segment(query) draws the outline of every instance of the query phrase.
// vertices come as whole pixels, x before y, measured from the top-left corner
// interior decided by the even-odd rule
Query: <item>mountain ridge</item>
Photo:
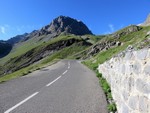
[[[25,33],[21,35],[18,35],[7,40],[5,45],[7,45],[7,44],[12,46],[11,48],[15,47],[16,49],[18,44],[19,45],[30,40],[34,41],[35,43],[41,41],[45,42],[62,34],[65,35],[73,34],[76,35],[84,35],[88,34],[92,35],[92,33],[85,24],[81,21],[79,21],[70,17],[66,16],[60,16],[58,17],[54,19],[53,19],[51,23],[45,26],[38,30],[34,30],[30,33]],[[11,50],[6,54],[6,52],[1,52],[0,55],[2,57],[6,56]],[[4,47],[7,48],[7,46]]]
[[[29,33],[25,33],[23,34],[17,35],[8,39],[7,41],[6,39],[6,42],[12,45],[13,45],[21,41],[26,41],[31,38],[35,36],[38,36],[52,34],[53,36],[51,37],[55,37],[61,34],[62,33],[66,34],[83,35],[89,35],[87,34],[93,35],[93,34],[84,23],[68,16],[65,16],[61,15],[57,17],[50,22],[50,24],[44,26],[40,29],[38,30],[33,30],[33,31]]]

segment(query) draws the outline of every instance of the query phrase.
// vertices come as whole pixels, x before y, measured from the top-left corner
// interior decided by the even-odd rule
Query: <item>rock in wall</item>
[[[118,113],[150,113],[150,49],[144,49],[136,51],[134,50],[129,50],[125,52],[123,52],[109,60],[110,61],[107,61],[103,64],[99,65],[98,69],[101,74],[102,72],[103,77],[107,80],[111,87],[112,93],[113,98],[117,105],[117,107]]]

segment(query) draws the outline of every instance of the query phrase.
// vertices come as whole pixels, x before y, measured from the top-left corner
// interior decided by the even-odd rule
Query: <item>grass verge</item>
[[[114,113],[118,110],[117,109],[116,105],[113,101],[113,97],[112,97],[110,85],[108,83],[105,78],[103,78],[102,74],[98,72],[97,68],[99,67],[95,65],[92,65],[92,61],[90,66],[90,62],[89,61],[85,61],[83,62],[82,63],[91,69],[95,72],[97,77],[98,77],[99,81],[100,84],[106,96],[107,101],[108,103],[107,108],[109,112]]]
[[[98,69],[98,65],[103,63],[111,58],[115,55],[124,50],[129,44],[130,43],[127,43],[121,46],[116,47],[109,49],[106,51],[101,52],[94,57],[88,60],[83,61],[82,63],[84,64],[96,73],[96,75],[99,79],[99,82],[106,96],[106,97],[108,104],[107,108],[109,112],[114,113],[118,110],[117,109],[116,105],[113,100],[113,97],[112,97],[110,85],[108,83],[105,78],[103,78],[102,74],[98,72],[97,67]]]

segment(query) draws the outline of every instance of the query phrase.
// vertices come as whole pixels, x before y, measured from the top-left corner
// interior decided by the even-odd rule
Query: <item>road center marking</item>
[[[62,75],[66,74],[68,71],[67,69]]]
[[[59,79],[62,77],[60,76],[54,80],[45,86],[47,86],[47,87],[51,85]]]
[[[37,92],[33,94],[22,101],[11,108],[4,112],[5,113],[9,113],[13,110],[18,107],[24,103],[38,94],[40,92]]]
[[[70,62],[68,62],[68,70],[70,67]]]
[[[68,70],[70,67],[70,65],[68,65]]]

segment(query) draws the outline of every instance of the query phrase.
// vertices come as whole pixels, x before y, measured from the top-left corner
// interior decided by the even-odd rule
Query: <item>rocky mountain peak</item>
[[[75,19],[65,16],[60,16],[56,18],[48,25],[43,27],[40,31],[40,33],[41,35],[46,34],[53,34],[58,35],[62,33],[62,32],[64,33],[68,33],[78,35],[92,34],[92,33],[84,23]]]

